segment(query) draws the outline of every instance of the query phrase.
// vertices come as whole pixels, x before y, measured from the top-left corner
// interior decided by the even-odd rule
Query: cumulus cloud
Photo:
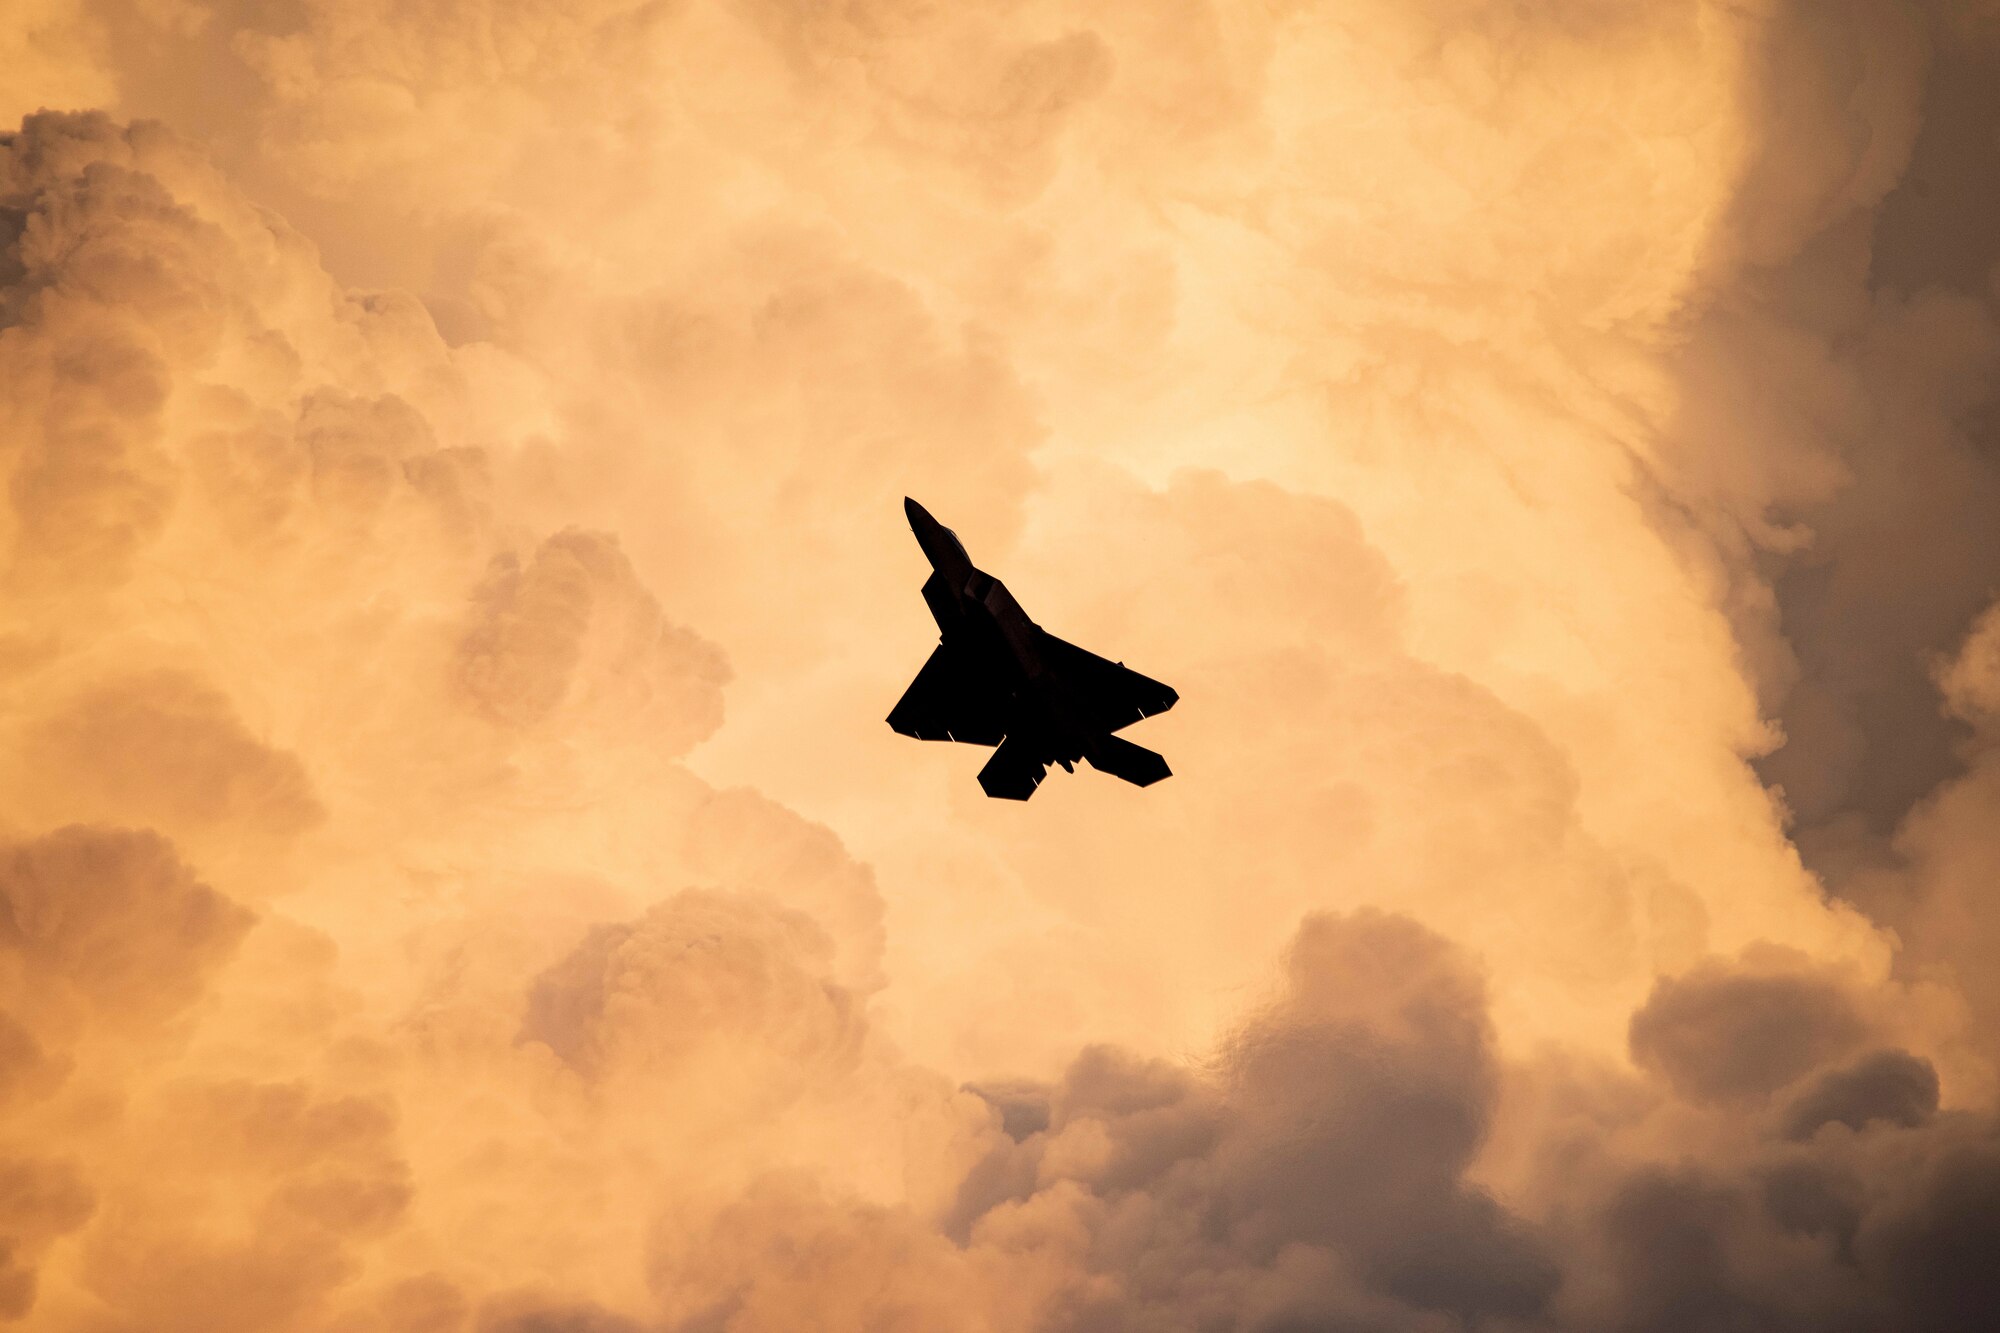
[[[280,1327],[302,1322],[327,1293],[353,1276],[359,1264],[351,1246],[393,1228],[407,1205],[410,1185],[395,1151],[393,1113],[366,1098],[322,1092],[300,1084],[236,1081],[169,1087],[130,1127],[152,1165],[130,1162],[126,1174],[109,1171],[118,1200],[82,1240],[83,1281],[114,1314],[118,1328]]]
[[[1697,1101],[1763,1097],[1853,1048],[1866,1036],[1867,1028],[1852,1000],[1834,980],[1796,973],[1747,971],[1710,965],[1684,976],[1663,978],[1630,1023],[1631,1046],[1636,1061],[1663,1074],[1681,1095]]]
[[[171,829],[227,827],[235,837],[253,829],[279,836],[294,835],[318,821],[324,814],[296,757],[272,749],[251,736],[220,693],[190,674],[162,671],[117,679],[85,691],[43,721],[26,740],[23,759],[62,795],[54,797],[66,809],[96,812],[99,817]]]
[[[199,881],[163,838],[148,832],[72,826],[6,848],[0,861],[0,895],[7,909],[1,944],[7,960],[7,1005],[15,1011],[46,1020],[57,1032],[98,1017],[116,1023],[148,1024],[173,1017],[197,999],[205,981],[236,945],[252,920],[248,912]]]
[[[665,621],[656,603],[643,589],[613,537],[570,530],[544,540],[525,564],[510,553],[496,555],[473,599],[475,609],[456,649],[458,682],[473,705],[495,721],[522,727],[544,722],[565,705],[586,716],[594,712],[625,726],[650,715],[664,727],[685,728],[685,733],[664,732],[656,742],[676,754],[706,736],[720,722],[720,686],[728,676],[721,654],[689,632]]]
[[[1894,1049],[1870,1054],[1846,1068],[1830,1072],[1799,1097],[1787,1111],[1786,1136],[1796,1139],[1810,1138],[1824,1125],[1837,1123],[1858,1131],[1879,1120],[1911,1128],[1929,1119],[1938,1110],[1939,1088],[1937,1073],[1928,1061]]]
[[[0,40],[0,395],[0,793],[0,1315],[56,1330],[762,1330],[1975,1329],[1995,1303],[1996,841],[1992,238],[1982,171],[1998,30],[1982,6],[1934,3],[1477,5],[903,4],[89,4],[42,0]],[[1183,705],[1144,726],[1177,775],[1145,793],[1062,774],[1025,810],[980,800],[963,750],[908,745],[879,723],[931,639],[899,496],[919,496],[1054,630],[1175,683]]]
[[[750,1060],[752,1048],[767,1047],[774,1070],[809,1083],[827,1076],[814,1066],[826,1061],[835,1074],[858,1054],[861,1030],[855,998],[829,980],[832,943],[810,917],[738,899],[688,891],[665,901],[635,923],[596,926],[573,952],[540,977],[530,992],[522,1038],[542,1042],[573,1067],[594,1074],[625,1064],[656,1068],[705,1083],[717,1074],[687,1075],[682,1066],[715,1063],[732,1070]]]
[[[5,1259],[0,1264],[0,1317],[17,1320],[33,1310],[38,1284],[35,1263],[50,1242],[85,1225],[95,1210],[96,1200],[73,1163],[20,1158],[0,1164],[0,1196],[6,1200],[4,1214],[0,1214],[0,1234],[5,1236]]]

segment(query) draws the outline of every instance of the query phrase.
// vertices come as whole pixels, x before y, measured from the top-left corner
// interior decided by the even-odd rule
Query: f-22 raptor
[[[1111,733],[1172,707],[1179,697],[1173,688],[1048,634],[1032,620],[1000,581],[975,567],[957,536],[907,496],[903,504],[914,533],[933,570],[921,591],[939,627],[941,640],[886,720],[896,732],[919,739],[998,746],[977,777],[988,797],[1025,801],[1035,792],[1053,762],[1069,773],[1078,759],[1142,787],[1171,775],[1164,757]]]

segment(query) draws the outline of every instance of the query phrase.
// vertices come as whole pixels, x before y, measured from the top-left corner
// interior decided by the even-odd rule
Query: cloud
[[[54,1330],[1197,1329],[1970,1329],[1993,1303],[1994,841],[1990,229],[1978,225],[1992,25],[1965,7],[1906,4],[1232,5],[331,4],[228,4],[34,5],[7,47],[14,97],[102,109],[31,114],[0,143],[0,676],[0,1012],[0,1307]],[[1024,811],[980,800],[962,750],[908,745],[879,722],[932,638],[898,495],[940,513],[1051,629],[1175,683],[1183,705],[1143,726],[1177,774],[1146,793],[1062,774]]]
[[[1957,653],[1951,657],[1941,676],[1939,684],[1949,708],[1983,730],[1988,730],[2000,717],[2000,603],[1985,610],[1975,623]]]
[[[722,1067],[689,1082],[733,1077],[746,1064],[788,1082],[814,1083],[855,1063],[863,1030],[853,997],[829,980],[832,943],[810,917],[743,899],[691,891],[669,898],[634,923],[597,926],[571,954],[539,978],[531,992],[522,1038],[544,1042],[571,1066],[592,1074],[632,1067],[688,1077],[682,1067]]]
[[[0,899],[7,909],[0,949],[6,960],[7,1005],[59,1034],[91,1021],[142,1028],[168,1021],[191,1005],[252,923],[252,914],[199,881],[163,838],[148,832],[73,826],[0,850]]]
[[[1939,1086],[1936,1071],[1929,1062],[1898,1049],[1871,1053],[1846,1068],[1826,1074],[1792,1104],[1787,1113],[1785,1134],[1792,1139],[1808,1139],[1825,1124],[1839,1123],[1857,1131],[1878,1120],[1913,1128],[1931,1118],[1938,1108]]]
[[[37,1271],[34,1265],[52,1241],[83,1226],[95,1212],[96,1200],[73,1163],[12,1157],[0,1164],[0,1244],[4,1248],[4,1259],[0,1259],[0,1316],[11,1320],[23,1317],[33,1308],[37,1291]]]
[[[303,1321],[329,1293],[354,1277],[360,1265],[356,1247],[395,1228],[408,1208],[412,1185],[396,1147],[394,1113],[378,1102],[295,1083],[238,1081],[170,1085],[134,1119],[133,1133],[150,1165],[128,1159],[108,1167],[120,1199],[83,1239],[83,1282],[123,1326],[171,1329],[283,1327]]]
[[[1643,1168],[1618,1181],[1587,1225],[1573,1231],[1577,1266],[1603,1265],[1578,1294],[1580,1325],[1645,1329],[1734,1322],[1769,1328],[1870,1328],[1893,1325],[1943,1329],[1974,1328],[1991,1294],[1986,1275],[1958,1265],[1952,1256],[1983,1245],[1994,1225],[1982,1178],[1991,1126],[1959,1123],[1928,1134],[1890,1128],[1873,1134],[1822,1136],[1812,1147],[1761,1151],[1744,1173],[1711,1167]]]
[[[15,1103],[44,1096],[59,1086],[70,1070],[67,1058],[49,1053],[32,1033],[11,1017],[0,1016],[0,1090],[0,1104]]]
[[[1012,1178],[1019,1194],[987,1206],[970,1228],[973,1245],[1010,1243],[1014,1234],[1060,1214],[1087,1239],[1075,1240],[1086,1275],[1057,1299],[1043,1326],[1073,1328],[1244,1326],[1369,1319],[1385,1327],[1422,1327],[1428,1319],[1530,1318],[1543,1313],[1560,1280],[1559,1268],[1532,1228],[1464,1178],[1488,1126],[1496,1088],[1483,988],[1465,960],[1444,941],[1405,918],[1365,913],[1308,918],[1289,950],[1285,989],[1223,1048],[1211,1079],[1103,1047],[1083,1054],[1050,1091],[1047,1126],[996,1152],[1021,1164],[1010,1171],[981,1168],[988,1188]]]
[[[544,722],[565,705],[588,718],[593,712],[617,718],[621,726],[649,716],[686,733],[659,733],[657,742],[676,754],[708,735],[721,721],[720,687],[728,678],[722,655],[690,632],[665,621],[656,602],[644,590],[613,536],[569,530],[544,540],[525,566],[510,553],[495,556],[481,587],[475,592],[473,619],[457,645],[457,676],[472,704],[496,721],[521,727]]]
[[[325,815],[297,758],[259,743],[217,690],[187,673],[160,671],[113,679],[77,695],[26,738],[25,758],[60,795],[46,793],[65,809],[89,812],[99,817],[177,830],[210,831],[226,826],[232,835],[294,836],[320,821]]]
[[[1681,1095],[1693,1100],[1722,1100],[1766,1096],[1859,1044],[1867,1033],[1866,1023],[1836,981],[1811,975],[1747,972],[1710,965],[1686,976],[1662,979],[1631,1022],[1631,1047],[1637,1063],[1660,1071]]]

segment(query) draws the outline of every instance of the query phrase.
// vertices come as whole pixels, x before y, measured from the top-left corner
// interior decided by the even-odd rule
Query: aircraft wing
[[[1171,708],[1179,697],[1175,689],[1043,631],[1038,642],[1046,665],[1066,680],[1084,710],[1086,722],[1109,732]]]
[[[894,731],[917,739],[955,741],[995,746],[1005,737],[1004,695],[964,653],[941,643],[933,652],[887,718]]]

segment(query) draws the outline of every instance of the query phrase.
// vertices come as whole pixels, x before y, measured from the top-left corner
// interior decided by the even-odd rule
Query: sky
[[[0,64],[0,1321],[70,1333],[1975,1333],[2000,1303],[2000,228],[2000,5],[1968,0],[8,0]],[[908,741],[882,721],[935,641],[901,498],[916,496],[1051,630],[1175,686],[1179,706],[1129,732],[1175,769],[1151,789],[1058,771],[1026,805],[983,798],[977,749]]]

